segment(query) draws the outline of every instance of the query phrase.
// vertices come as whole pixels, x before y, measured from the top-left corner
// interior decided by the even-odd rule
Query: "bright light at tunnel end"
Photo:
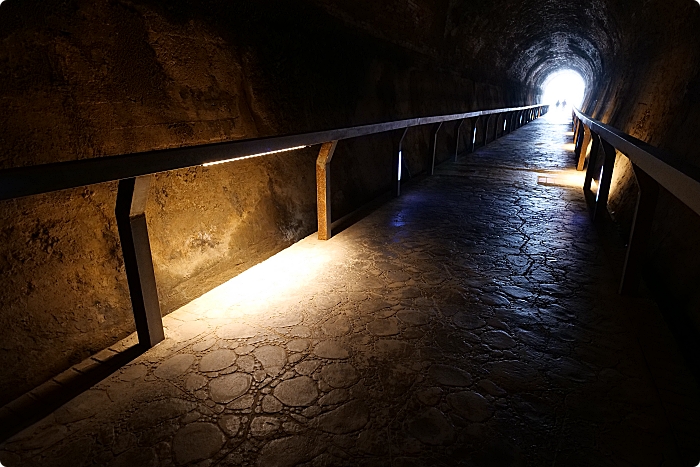
[[[586,87],[586,83],[580,74],[573,70],[568,69],[554,72],[547,77],[541,86],[543,92],[542,99],[542,103],[552,106],[556,106],[557,101],[562,105],[565,101],[567,107],[572,106],[579,107],[582,105]],[[550,110],[554,109],[550,106]]]

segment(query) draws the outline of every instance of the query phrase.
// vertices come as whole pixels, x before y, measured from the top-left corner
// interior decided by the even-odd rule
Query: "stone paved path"
[[[455,163],[441,165],[437,175],[406,187],[404,196],[387,204],[327,242],[306,239],[165,318],[167,340],[60,409],[0,446],[0,462],[10,466],[313,466],[695,466],[700,460],[700,390],[682,362],[653,304],[643,300],[620,298],[615,293],[616,280],[589,222],[580,189],[537,184],[542,173],[572,168],[565,125],[553,118],[539,120]]]

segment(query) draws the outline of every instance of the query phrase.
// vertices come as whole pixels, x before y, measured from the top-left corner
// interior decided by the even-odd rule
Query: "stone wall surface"
[[[619,58],[601,77],[597,91],[589,95],[587,109],[595,117],[668,152],[675,158],[675,162],[693,172],[700,172],[700,152],[696,149],[697,126],[700,119],[700,36],[696,33],[700,28],[700,5],[696,2],[675,1],[648,1],[624,22],[625,33],[621,36]],[[651,242],[651,255],[646,270],[647,284],[676,327],[694,330],[695,336],[700,332],[700,291],[697,286],[700,274],[700,218],[670,194],[661,190]],[[629,235],[637,197],[637,186],[630,161],[625,156],[618,156],[610,198],[610,211],[620,225],[623,239]]]
[[[474,63],[470,70],[433,52],[432,40],[445,28],[437,22],[427,37],[417,36],[400,43],[384,39],[371,26],[359,28],[313,4],[301,2],[209,2],[6,0],[0,7],[0,168],[5,168],[352,125],[403,118],[523,104],[533,100],[534,90],[506,78],[505,67]],[[0,203],[0,406],[134,330],[114,214],[116,183],[108,183]],[[316,224],[314,167],[317,147],[206,168],[184,169],[154,176],[147,213],[162,310],[167,313],[312,232]],[[397,136],[392,134],[341,143],[332,167],[335,218],[349,212],[389,188],[391,153]],[[405,146],[412,173],[425,170],[428,131],[412,129]]]
[[[551,72],[568,67],[579,71],[590,86],[585,110],[602,120],[672,152],[696,168],[700,163],[693,139],[700,112],[700,5],[690,0],[583,0],[574,3],[555,0],[386,0],[297,0],[288,2],[225,0],[5,0],[0,6],[0,169],[223,141],[326,129],[406,118],[536,103],[540,86]],[[134,331],[114,215],[115,182],[0,203],[0,405]],[[149,226],[161,304],[166,314],[312,232],[316,225],[314,171],[317,146],[297,151],[206,168],[192,168],[155,175],[148,206]],[[695,285],[700,274],[700,221],[669,196],[662,195],[653,241],[650,282],[696,329],[700,329],[700,293]],[[401,134],[393,133],[340,142],[331,169],[335,220],[389,189],[391,155]],[[623,229],[628,228],[636,189],[626,160],[620,156],[610,207]],[[404,143],[404,155],[411,177],[428,169],[431,128],[410,129]],[[438,162],[454,152],[455,124],[445,124],[438,142]]]

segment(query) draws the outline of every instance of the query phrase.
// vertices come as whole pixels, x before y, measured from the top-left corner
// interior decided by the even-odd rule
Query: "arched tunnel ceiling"
[[[437,56],[452,69],[471,68],[477,63],[505,75],[507,79],[534,87],[539,87],[550,73],[562,68],[570,68],[579,72],[589,84],[593,85],[620,48],[621,32],[619,20],[626,10],[626,6],[635,6],[626,0],[581,0],[574,2],[564,2],[560,0],[427,0],[375,2],[363,0],[315,0],[333,14],[376,35],[421,52]]]

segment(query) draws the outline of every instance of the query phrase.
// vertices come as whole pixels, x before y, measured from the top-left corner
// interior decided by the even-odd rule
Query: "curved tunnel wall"
[[[698,164],[692,130],[700,111],[698,76],[698,4],[689,0],[658,1],[458,0],[371,1],[367,0],[317,0],[286,2],[123,0],[110,2],[7,0],[0,7],[0,95],[5,111],[0,114],[0,167],[10,167],[217,141],[305,131],[419,116],[535,103],[546,75],[560,68],[575,68],[589,83],[586,112]],[[116,184],[106,184],[3,203],[0,213],[0,271],[5,285],[0,293],[0,405],[134,330],[113,212]],[[288,154],[157,175],[148,204],[150,232],[163,311],[167,313],[315,230],[314,147]],[[340,143],[333,164],[334,214],[343,215],[387,189],[395,134]],[[655,255],[650,277],[661,274],[687,316],[700,316],[692,280],[698,276],[697,221],[667,199],[670,215],[660,218],[654,240]],[[409,130],[404,153],[412,173],[424,171],[430,129]],[[611,199],[615,217],[624,225],[634,189],[621,157],[616,188]],[[447,126],[443,146],[455,129]]]
[[[411,117],[526,104],[533,99],[531,90],[504,77],[482,64],[469,73],[422,49],[423,42],[397,44],[370,33],[310,3],[251,2],[67,1],[6,0],[0,7],[0,145],[0,164],[3,168],[234,139],[323,129]],[[110,183],[6,202],[0,207],[0,363],[0,406],[133,331],[133,322],[114,216],[116,184]],[[158,174],[152,186],[147,211],[159,293],[165,314],[316,230],[314,169],[317,147],[299,151],[216,166]],[[389,188],[391,155],[397,135],[389,134],[340,144],[333,162],[334,215],[341,216]],[[409,131],[404,151],[413,174],[424,171],[428,145],[427,129]]]
[[[697,143],[697,128],[700,121],[700,35],[700,5],[694,1],[673,0],[648,2],[627,20],[617,59],[602,73],[596,91],[589,96],[585,110],[597,118],[670,153],[692,171],[700,171],[700,154]],[[684,345],[696,345],[685,352],[698,369],[697,338],[700,333],[700,291],[697,286],[700,279],[700,218],[663,189],[656,212],[648,260],[645,273],[646,282],[674,328],[686,334]],[[620,225],[623,238],[628,236],[636,201],[637,187],[628,158],[618,156],[609,203],[611,214]]]

